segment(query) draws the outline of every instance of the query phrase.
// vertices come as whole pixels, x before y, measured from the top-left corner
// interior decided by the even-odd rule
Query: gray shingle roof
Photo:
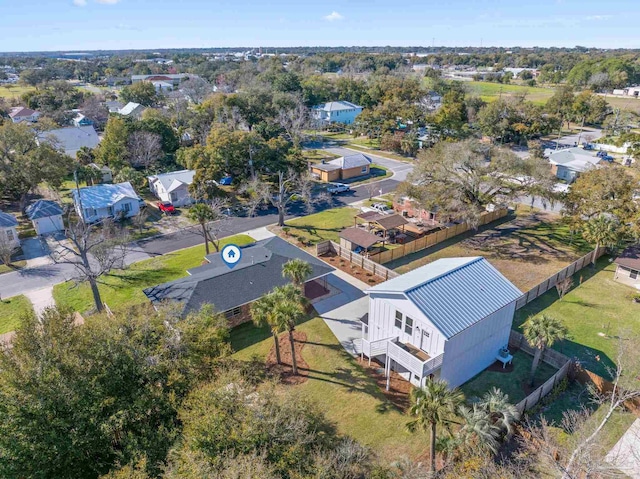
[[[523,293],[482,257],[466,257],[441,259],[369,289],[368,292],[382,292],[402,293],[419,308],[446,338],[450,338],[519,298]]]
[[[329,102],[315,106],[314,108],[319,110],[328,111],[350,110],[356,108],[362,109],[362,107],[350,102],[346,101],[336,101],[332,102]]]
[[[82,147],[94,148],[98,145],[100,140],[93,126],[88,124],[88,126],[70,127],[57,129],[39,133],[37,138],[41,141],[48,141],[56,143],[62,147],[67,155],[74,157],[77,151]]]
[[[182,170],[173,172],[150,176],[148,178],[150,184],[153,180],[161,182],[165,190],[169,192],[172,191],[179,186],[183,184],[190,185],[193,181],[195,174],[195,170]]]
[[[56,203],[52,201],[46,200],[38,200],[26,208],[26,213],[29,219],[32,220],[54,216],[61,215],[63,211],[62,207]]]
[[[15,226],[19,225],[17,220],[13,215],[0,211],[0,227],[6,228],[9,227]]]
[[[328,164],[332,165],[336,165],[343,169],[347,169],[369,165],[372,163],[371,158],[361,153],[356,153],[358,154],[348,155],[343,157],[337,158],[328,162]]]
[[[275,287],[288,284],[289,280],[282,277],[282,266],[291,259],[299,258],[309,263],[313,269],[308,281],[325,275],[335,270],[330,266],[278,237],[273,237],[242,248],[242,259],[233,269],[229,269],[222,261],[219,252],[206,257],[209,264],[189,270],[190,276],[149,288],[144,290],[145,295],[155,304],[165,301],[177,301],[183,304],[183,312],[198,311],[203,304],[212,304],[217,311],[223,312],[253,301],[270,292]]]

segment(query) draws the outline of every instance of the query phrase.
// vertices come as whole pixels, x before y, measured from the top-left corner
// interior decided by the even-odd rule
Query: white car
[[[327,192],[333,195],[345,192],[350,191],[350,189],[349,185],[344,184],[340,183],[332,183],[327,187]]]
[[[379,213],[386,215],[393,214],[394,210],[388,207],[386,204],[382,203],[372,203],[371,208]]]

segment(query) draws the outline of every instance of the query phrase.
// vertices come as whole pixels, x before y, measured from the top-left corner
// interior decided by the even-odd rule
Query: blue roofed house
[[[191,185],[196,172],[193,170],[181,170],[173,172],[149,176],[148,181],[149,187],[152,193],[160,200],[166,202],[170,202],[175,206],[183,206],[191,204],[194,201],[189,192],[189,185]]]
[[[130,217],[134,216],[139,212],[141,199],[129,182],[124,182],[115,184],[104,184],[81,188],[78,190],[73,190],[73,197],[75,208],[78,214],[82,216],[85,221],[91,223],[107,218]]]
[[[31,220],[37,235],[43,235],[52,234],[64,230],[63,215],[64,211],[62,207],[54,201],[46,200],[37,200],[26,208],[26,215]]]
[[[70,157],[75,158],[78,151],[83,147],[87,147],[92,149],[98,146],[100,140],[92,124],[86,126],[61,128],[42,132],[38,134],[38,141],[47,141],[61,148]]]
[[[327,124],[330,123],[340,123],[348,125],[353,123],[358,115],[362,112],[363,107],[359,106],[347,101],[335,101],[313,106],[312,113],[313,118],[321,123]]]
[[[516,302],[523,294],[483,257],[461,257],[441,259],[375,286],[366,291],[369,297],[369,313],[362,318],[362,339],[360,352],[370,358],[376,358],[384,362],[387,375],[391,368],[416,385],[423,385],[427,377],[442,378],[452,387],[460,386],[496,361],[501,349],[508,345]]]
[[[0,211],[0,244],[8,246],[11,249],[16,249],[20,246],[20,242],[17,231],[18,222],[15,216],[11,215],[11,214]]]

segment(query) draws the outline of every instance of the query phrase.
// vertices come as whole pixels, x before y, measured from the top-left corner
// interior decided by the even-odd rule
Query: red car
[[[158,202],[157,205],[160,211],[165,213],[166,214],[173,214],[176,212],[175,208],[171,202]]]

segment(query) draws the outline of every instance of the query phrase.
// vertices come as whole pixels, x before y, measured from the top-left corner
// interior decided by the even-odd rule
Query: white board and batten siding
[[[497,354],[501,348],[508,344],[515,307],[515,301],[452,337],[445,343],[443,364],[441,370],[441,378],[447,381],[451,387],[460,386],[481,372],[495,362]]]

